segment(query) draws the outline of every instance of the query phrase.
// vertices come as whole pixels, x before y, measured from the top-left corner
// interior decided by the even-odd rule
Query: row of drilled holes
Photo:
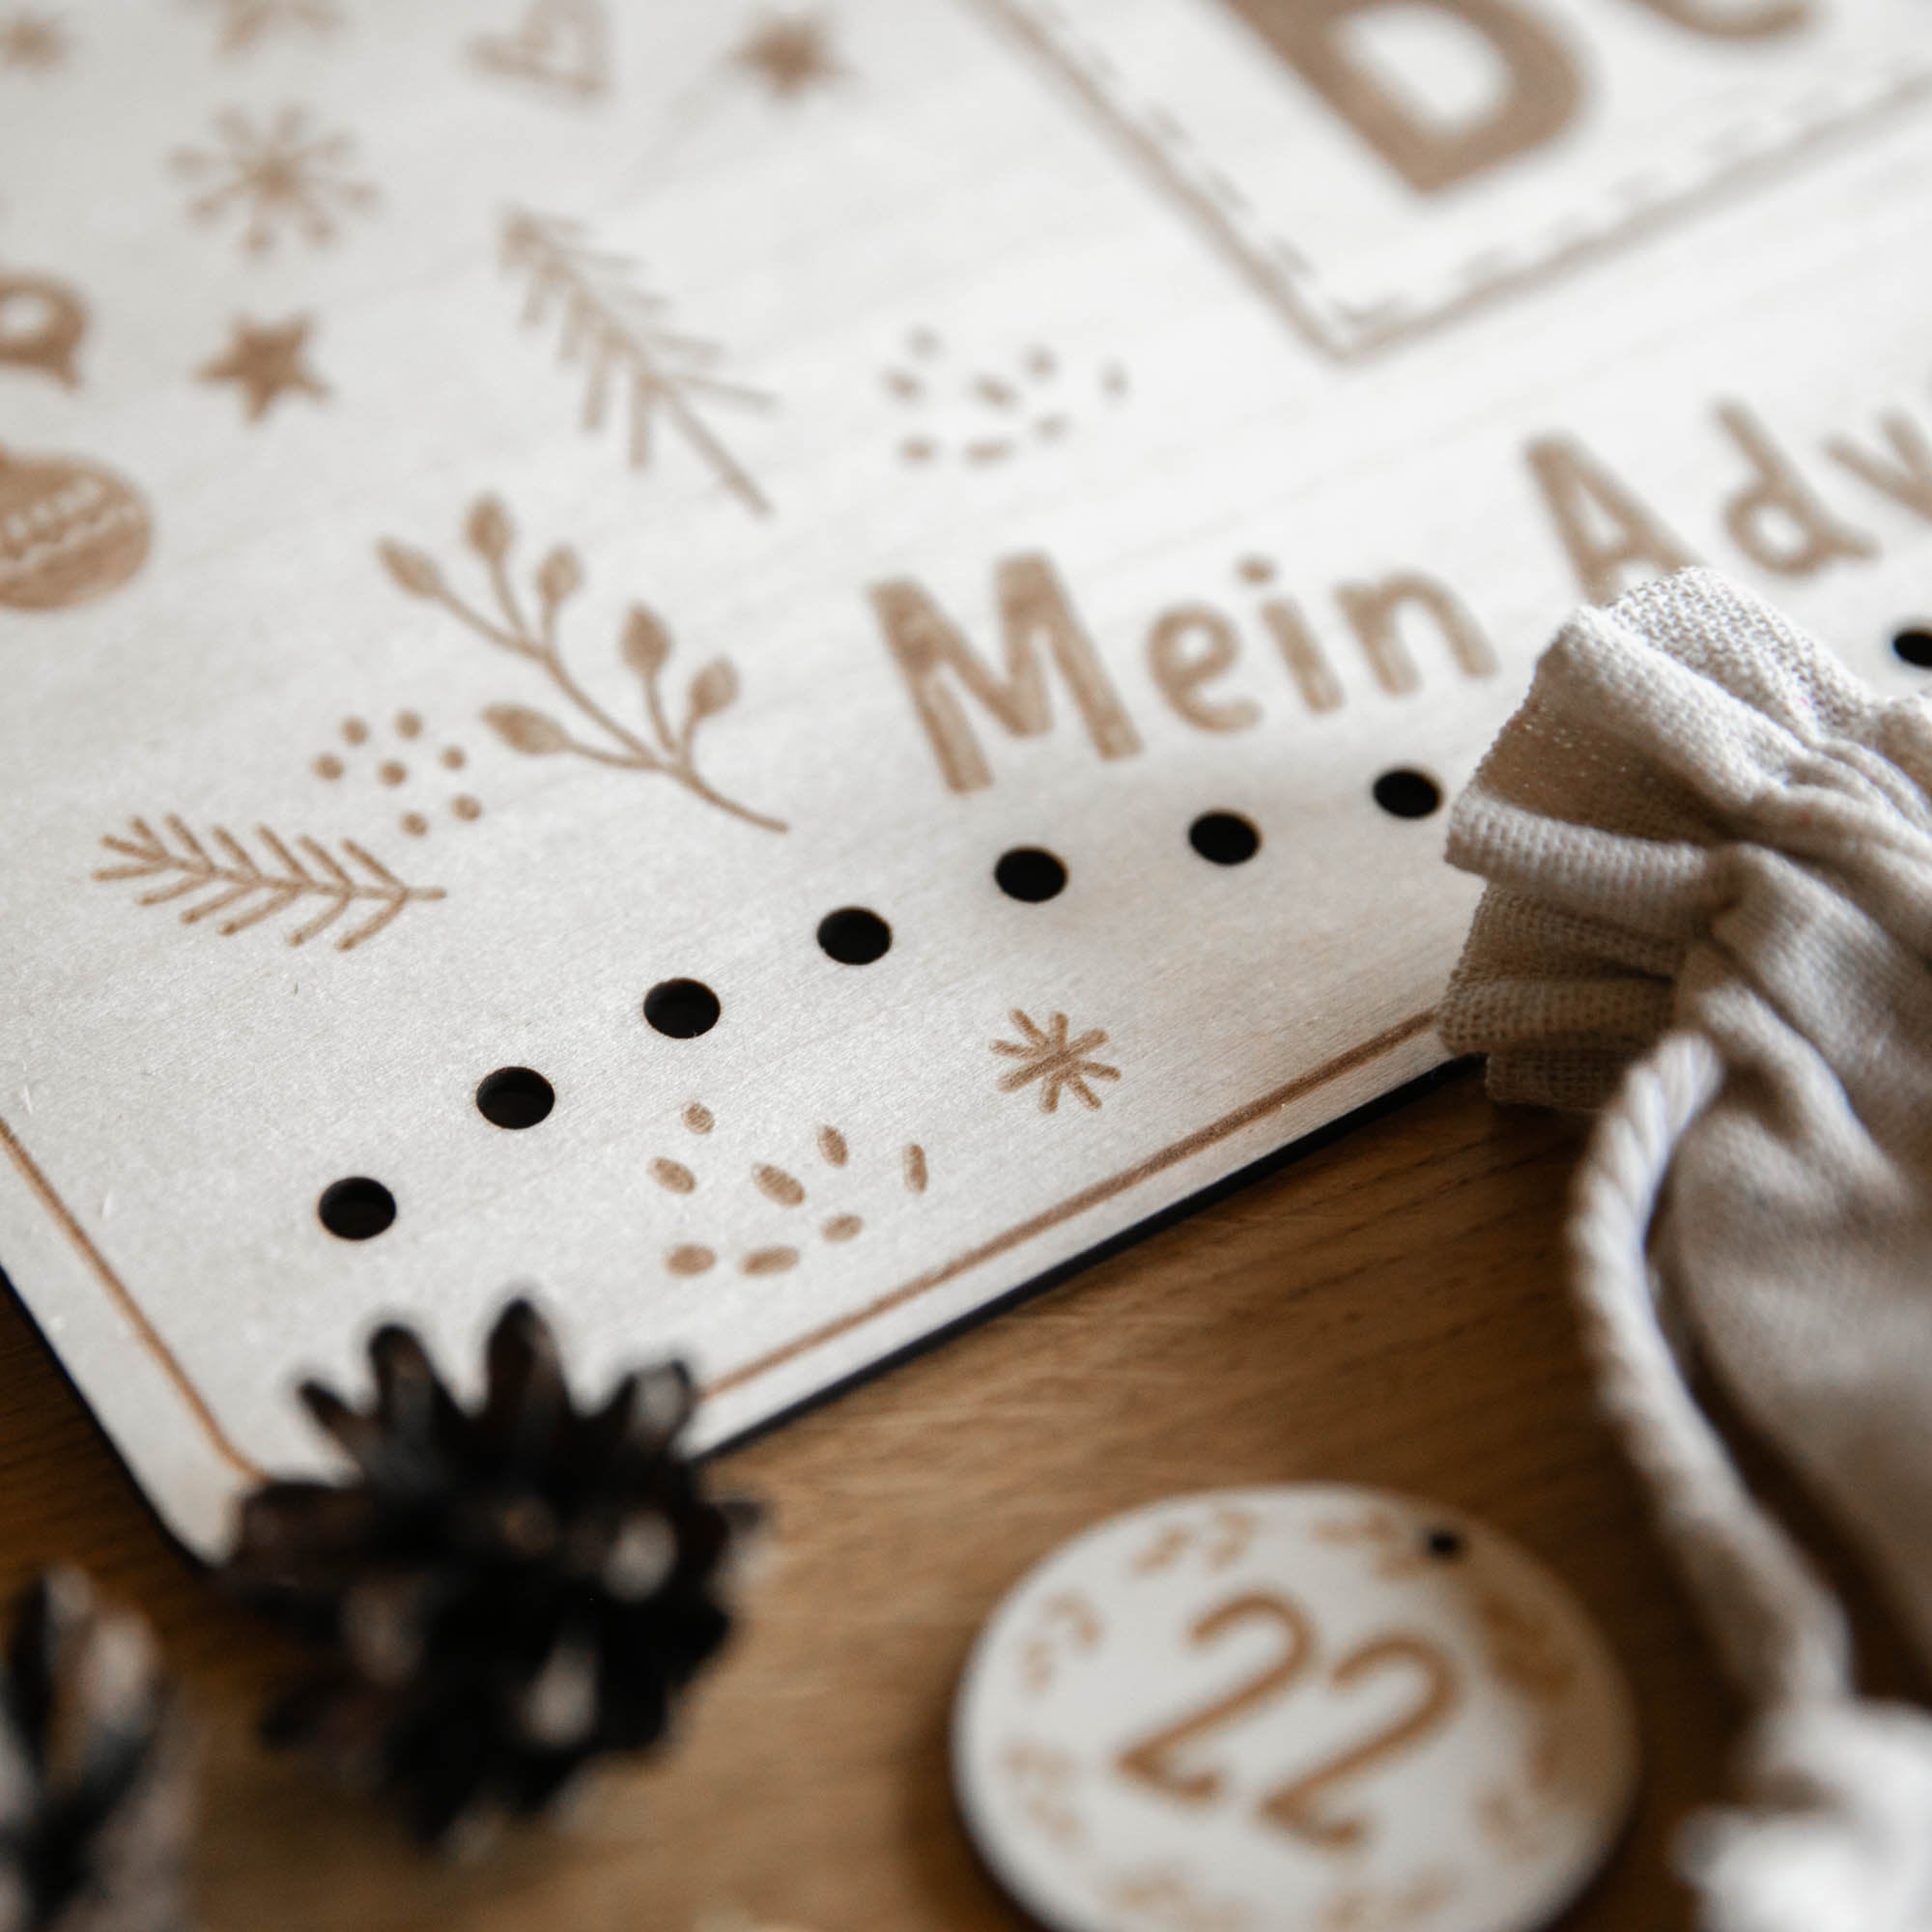
[[[485,1118],[499,1127],[518,1131],[541,1123],[553,1110],[555,1091],[544,1076],[526,1067],[504,1067],[490,1074],[475,1091],[476,1105]],[[321,1197],[318,1213],[327,1230],[345,1239],[366,1239],[386,1230],[396,1216],[394,1198],[383,1183],[360,1177],[335,1181]],[[654,987],[643,1002],[644,1018],[661,1035],[680,1038],[699,1037],[715,1026],[723,1009],[711,989],[693,980],[672,980]],[[882,958],[892,944],[890,924],[870,909],[851,907],[833,912],[821,922],[816,935],[822,951],[838,962],[862,966]],[[1043,847],[1016,847],[1004,854],[994,867],[994,882],[1009,898],[1040,904],[1058,896],[1069,882],[1065,863]],[[1250,820],[1231,811],[1212,811],[1198,817],[1189,828],[1189,843],[1202,858],[1225,867],[1245,863],[1259,852],[1262,837]],[[1402,767],[1382,774],[1371,786],[1376,805],[1393,816],[1410,819],[1431,816],[1441,805],[1440,785],[1426,773]],[[1915,668],[1932,669],[1932,628],[1914,626],[1896,631],[1890,643],[1898,660]]]
[[[506,1130],[525,1130],[547,1121],[556,1101],[553,1084],[534,1068],[499,1067],[478,1084],[474,1097],[479,1112],[492,1123]],[[391,1190],[369,1177],[351,1177],[332,1183],[320,1198],[317,1211],[327,1231],[346,1240],[365,1240],[385,1232],[397,1215]],[[659,1034],[675,1038],[698,1037],[716,1026],[723,1009],[716,994],[699,980],[679,978],[656,984],[643,1000],[643,1018]],[[817,942],[828,956],[842,964],[865,965],[883,957],[893,944],[890,924],[869,908],[845,907],[826,916],[817,928]],[[1041,904],[1058,896],[1069,883],[1066,864],[1046,848],[1016,847],[1003,854],[992,870],[996,884],[1009,898]],[[1244,864],[1259,853],[1263,838],[1250,819],[1229,810],[1203,813],[1189,826],[1188,842],[1200,857],[1224,867]],[[1382,774],[1372,789],[1378,807],[1393,815],[1411,819],[1431,815],[1442,802],[1438,785],[1424,773],[1404,769]]]
[[[508,1066],[492,1073],[478,1087],[475,1097],[479,1111],[496,1125],[516,1131],[547,1120],[555,1102],[552,1084],[533,1069]],[[388,1229],[396,1215],[394,1197],[381,1182],[359,1176],[336,1181],[320,1197],[319,1215],[327,1230],[345,1239],[364,1240]],[[679,1038],[700,1037],[716,1025],[722,1010],[717,995],[699,981],[683,979],[661,982],[644,998],[643,1017],[659,1034]],[[888,923],[868,908],[847,907],[826,916],[816,931],[821,950],[838,962],[863,966],[884,956],[893,940]],[[1017,847],[1004,854],[994,867],[994,881],[1006,895],[1026,903],[1042,903],[1059,896],[1068,882],[1067,867],[1044,847]],[[1250,820],[1231,811],[1211,811],[1197,818],[1189,828],[1189,843],[1201,857],[1220,866],[1240,865],[1256,856],[1262,837]],[[1377,806],[1393,816],[1412,819],[1431,816],[1442,804],[1439,784],[1425,772],[1401,767],[1380,775],[1371,788]],[[1899,661],[1916,668],[1932,670],[1932,628],[1912,625],[1893,634],[1892,648]]]
[[[993,867],[994,882],[1007,896],[1027,903],[1042,903],[1057,897],[1068,885],[1068,868],[1061,858],[1043,847],[1022,846],[1006,851]],[[819,946],[830,957],[843,964],[871,964],[891,948],[891,927],[880,916],[867,908],[847,907],[828,915],[816,929]],[[1195,853],[1213,864],[1230,867],[1247,863],[1260,851],[1263,837],[1251,820],[1234,811],[1216,810],[1200,815],[1189,827],[1188,840]],[[1375,782],[1371,792],[1378,806],[1392,816],[1415,820],[1435,813],[1442,803],[1439,784],[1424,772],[1404,768],[1384,773]]]

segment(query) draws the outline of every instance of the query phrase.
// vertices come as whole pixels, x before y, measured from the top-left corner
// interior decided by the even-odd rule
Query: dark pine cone
[[[309,1412],[356,1463],[357,1477],[342,1484],[270,1482],[245,1501],[228,1576],[255,1600],[291,1612],[335,1651],[328,1667],[271,1711],[264,1726],[270,1741],[309,1747],[341,1777],[399,1796],[426,1842],[499,1811],[527,1814],[547,1807],[594,1755],[650,1747],[666,1734],[677,1696],[725,1640],[731,1621],[723,1600],[727,1553],[756,1515],[748,1505],[705,1499],[696,1468],[677,1447],[696,1402],[689,1373],[677,1362],[624,1377],[598,1409],[574,1407],[550,1326],[521,1299],[504,1312],[487,1343],[485,1398],[469,1411],[452,1398],[412,1329],[384,1326],[369,1344],[377,1400],[365,1413],[315,1382],[300,1390]]]
[[[184,1925],[183,1872],[190,1819],[189,1756],[174,1692],[159,1671],[152,1636],[138,1617],[103,1611],[80,1573],[63,1569],[43,1574],[20,1598],[5,1650],[5,1676],[0,1685],[0,1932],[179,1932]]]

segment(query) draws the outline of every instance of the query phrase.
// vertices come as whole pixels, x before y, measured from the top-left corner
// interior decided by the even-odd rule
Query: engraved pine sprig
[[[687,690],[682,716],[674,725],[663,684],[673,645],[661,620],[643,605],[633,605],[620,635],[619,657],[640,683],[648,738],[624,724],[581,684],[561,655],[559,613],[584,583],[582,561],[568,545],[552,549],[533,574],[530,602],[518,589],[510,570],[517,530],[508,512],[497,499],[486,496],[471,506],[465,540],[485,567],[494,610],[478,608],[454,591],[438,562],[425,553],[384,540],[378,552],[391,579],[409,595],[440,606],[477,637],[539,669],[593,735],[585,738],[548,712],[517,704],[491,705],[482,717],[508,748],[529,756],[572,755],[616,769],[665,776],[701,800],[753,825],[782,834],[787,825],[719,793],[701,775],[695,760],[699,727],[736,702],[737,675],[728,659],[714,659],[696,673]]]
[[[771,397],[710,373],[719,354],[717,346],[663,327],[664,298],[631,287],[634,266],[627,258],[593,247],[582,224],[515,209],[505,215],[500,236],[503,267],[528,280],[525,324],[533,327],[559,312],[561,357],[586,367],[583,428],[594,431],[604,422],[614,386],[628,412],[630,465],[640,469],[648,462],[652,425],[660,416],[679,434],[739,499],[756,514],[769,514],[771,506],[753,477],[704,420],[703,406],[714,403],[756,410],[770,408]]]
[[[95,871],[94,878],[105,882],[153,879],[164,882],[136,900],[145,907],[188,900],[180,917],[186,925],[219,919],[215,931],[229,937],[275,918],[299,902],[320,902],[319,910],[287,937],[297,947],[321,935],[354,908],[374,907],[373,913],[336,938],[337,951],[350,952],[384,930],[410,905],[444,898],[443,889],[409,886],[362,845],[345,838],[337,842],[347,865],[317,840],[304,835],[288,841],[265,825],[254,833],[269,861],[263,863],[224,827],[214,826],[205,841],[178,815],[163,817],[164,838],[142,817],[131,817],[127,835],[107,835],[100,843],[123,862]]]

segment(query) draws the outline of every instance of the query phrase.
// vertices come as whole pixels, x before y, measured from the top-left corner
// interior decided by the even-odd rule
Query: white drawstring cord
[[[1662,1326],[1647,1242],[1678,1144],[1721,1090],[1724,1069],[1716,1049],[1701,1035],[1674,1034],[1633,1068],[1599,1123],[1577,1179],[1570,1240],[1575,1285],[1605,1407],[1650,1491],[1663,1527],[1733,1675],[1760,1715],[1745,1752],[1746,1804],[1694,1821],[1684,1840],[1685,1870],[1700,1892],[1707,1932],[1932,1932],[1932,1721],[1913,1708],[1860,1703],[1852,1684],[1849,1637],[1841,1608],[1789,1537],[1746,1489],[1718,1432],[1696,1404]]]

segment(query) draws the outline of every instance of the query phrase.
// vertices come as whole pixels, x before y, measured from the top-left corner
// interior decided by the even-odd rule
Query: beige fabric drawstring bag
[[[1682,1846],[1712,1932],[1932,1932],[1932,1715],[1859,1699],[1843,1612],[1787,1531],[1750,1495],[1688,1379],[1693,1358],[1786,1460],[1871,1563],[1921,1656],[1932,1658],[1932,713],[1917,699],[1880,698],[1771,610],[1712,573],[1691,571],[1574,618],[1540,664],[1531,692],[1456,807],[1449,859],[1490,881],[1440,1018],[1451,1049],[1488,1054],[1491,1092],[1504,1100],[1604,1109],[1576,1186],[1573,1267],[1603,1392],[1725,1660],[1755,1712],[1737,1807],[1695,1821]]]

